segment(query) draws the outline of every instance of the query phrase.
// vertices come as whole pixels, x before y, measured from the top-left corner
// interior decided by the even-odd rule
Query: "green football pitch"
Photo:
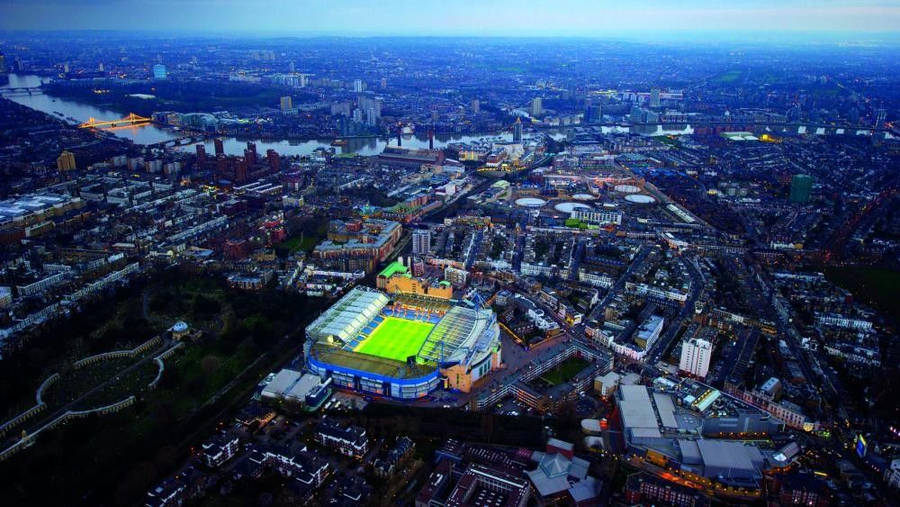
[[[433,327],[432,323],[402,319],[391,317],[385,317],[384,321],[377,326],[368,337],[355,348],[354,352],[372,355],[393,360],[404,361],[410,356],[416,355]]]

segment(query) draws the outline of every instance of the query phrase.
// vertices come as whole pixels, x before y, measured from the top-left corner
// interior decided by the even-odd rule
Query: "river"
[[[6,98],[18,103],[72,123],[80,123],[92,118],[103,120],[111,120],[125,116],[123,112],[118,112],[69,99],[54,97],[41,93],[34,94],[15,94]],[[264,153],[270,148],[282,155],[307,155],[319,148],[331,148],[331,140],[290,141],[286,140],[279,141],[246,139],[242,140],[232,137],[223,137],[225,153],[232,155],[242,155],[248,140],[256,142],[257,152]],[[119,137],[129,139],[138,144],[152,144],[166,141],[178,137],[178,133],[151,124],[129,128],[121,128],[109,131]],[[363,155],[377,155],[390,143],[395,146],[397,139],[373,138],[347,138],[347,145],[335,148],[342,153],[357,153]],[[435,135],[434,148],[442,148],[452,142],[470,142],[488,138],[500,138],[511,142],[512,133],[503,133],[498,135]],[[42,81],[41,76],[25,74],[10,74],[8,84],[0,88],[16,88],[41,86]],[[402,146],[416,148],[427,148],[429,143],[426,135],[408,135],[403,137]],[[214,153],[213,140],[205,141],[207,153]]]
[[[110,121],[128,114],[98,107],[71,99],[54,97],[41,93],[17,94],[5,98],[72,123],[80,123],[92,118]],[[255,142],[259,153],[264,153],[271,148],[282,155],[308,155],[320,148],[331,148],[331,139],[299,141],[291,140],[274,141],[270,140],[240,139],[233,137],[223,137],[225,153],[231,155],[243,155],[247,140]],[[138,144],[155,144],[179,137],[178,132],[150,124],[128,128],[120,128],[110,131],[116,136],[129,139]],[[348,138],[346,145],[335,148],[342,153],[355,153],[368,156],[380,154],[388,144],[396,145],[396,138]],[[434,148],[443,148],[452,141],[469,143],[483,139],[501,139],[508,142],[512,140],[512,133],[507,132],[495,135],[457,135],[435,134]],[[9,83],[0,88],[27,88],[40,86],[43,80],[40,76],[28,74],[9,74]],[[660,125],[647,126],[643,135],[691,134],[693,130],[689,125],[669,130]],[[429,143],[426,135],[417,134],[403,136],[402,146],[414,148],[427,148]],[[630,132],[631,128],[620,126],[601,126],[603,134]],[[558,141],[567,136],[560,130],[552,129],[544,132]],[[207,153],[214,153],[213,140],[204,141]],[[191,146],[180,149],[195,149]]]

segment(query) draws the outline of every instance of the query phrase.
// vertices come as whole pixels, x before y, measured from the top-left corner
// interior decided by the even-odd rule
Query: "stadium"
[[[347,293],[306,328],[306,360],[308,369],[324,378],[331,378],[333,386],[357,392],[400,399],[414,399],[422,397],[440,387],[468,392],[476,381],[500,366],[501,356],[499,328],[493,311],[473,302],[454,302],[410,295],[389,295],[373,289],[357,287]]]

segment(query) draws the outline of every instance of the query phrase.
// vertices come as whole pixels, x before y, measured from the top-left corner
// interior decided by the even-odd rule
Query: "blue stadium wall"
[[[395,399],[412,400],[426,395],[438,388],[443,383],[437,367],[430,373],[421,377],[411,378],[396,378],[339,365],[330,364],[319,360],[311,355],[307,355],[307,365],[310,370],[323,378],[331,378],[334,387],[346,389],[365,394],[390,397]]]

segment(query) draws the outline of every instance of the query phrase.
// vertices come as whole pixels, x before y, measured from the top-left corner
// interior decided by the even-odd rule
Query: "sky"
[[[358,35],[605,36],[632,33],[690,33],[703,32],[734,33],[768,32],[777,33],[829,32],[868,35],[900,32],[900,0],[615,0],[205,0],[0,0],[0,30],[124,30],[215,32],[272,32],[302,34]]]

